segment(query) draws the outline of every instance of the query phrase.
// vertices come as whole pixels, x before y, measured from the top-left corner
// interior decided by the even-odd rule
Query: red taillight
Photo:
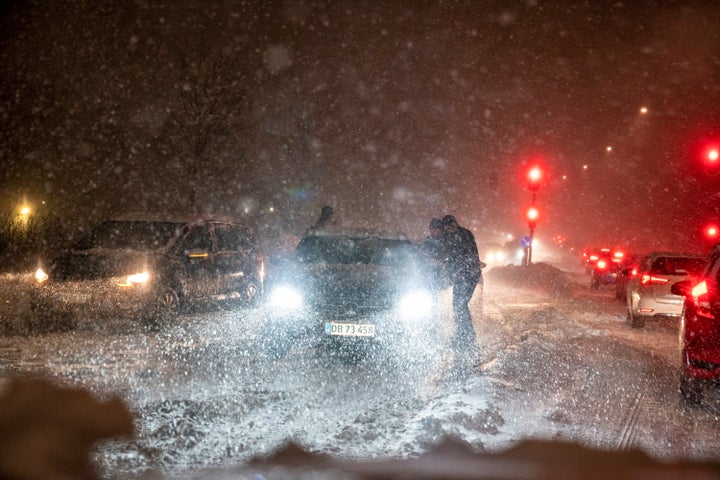
[[[643,274],[640,281],[641,285],[661,285],[669,283],[669,279],[665,277],[661,277],[648,274]]]
[[[691,293],[694,302],[697,308],[697,315],[712,319],[714,317],[711,310],[711,305],[708,296],[708,290],[706,281],[703,280],[692,288]]]
[[[638,271],[637,268],[633,268],[630,273],[631,276],[633,276],[637,275]]]
[[[599,269],[603,269],[607,268],[607,262],[604,260],[598,260],[596,265]]]
[[[706,281],[703,280],[692,288],[691,292],[693,297],[696,298],[703,295],[706,295],[708,291]]]

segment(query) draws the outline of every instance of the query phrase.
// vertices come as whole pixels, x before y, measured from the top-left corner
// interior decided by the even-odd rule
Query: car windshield
[[[654,274],[683,276],[686,275],[699,275],[703,270],[705,264],[705,260],[701,258],[666,257],[658,257],[653,263],[650,273]]]
[[[415,249],[409,241],[386,239],[371,237],[327,236],[319,236],[311,235],[304,238],[298,245],[295,252],[296,259],[301,262],[306,263],[351,264],[398,266],[406,265],[414,259]]]
[[[149,221],[110,221],[102,224],[89,235],[78,242],[75,247],[76,250],[103,249],[154,250],[167,245],[171,238],[183,227],[182,223]]]

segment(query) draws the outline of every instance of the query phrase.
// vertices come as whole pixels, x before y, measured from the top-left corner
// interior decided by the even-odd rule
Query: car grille
[[[319,312],[322,312],[324,316],[339,320],[350,320],[364,318],[384,313],[386,308],[379,306],[374,306],[360,305],[350,302],[343,303],[330,303],[319,305],[316,307]]]

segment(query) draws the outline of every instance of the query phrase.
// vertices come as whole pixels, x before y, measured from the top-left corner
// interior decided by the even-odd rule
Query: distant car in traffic
[[[627,320],[633,328],[642,328],[647,318],[679,318],[682,312],[683,304],[683,298],[671,292],[671,285],[686,278],[700,275],[704,262],[703,256],[695,254],[670,252],[652,252],[643,258],[639,265],[637,273],[628,283],[626,290]]]
[[[310,229],[300,241],[291,257],[272,261],[269,269],[265,307],[266,317],[261,340],[267,352],[278,357],[286,355],[293,345],[299,342],[320,343],[352,356],[374,345],[400,344],[418,339],[431,337],[437,306],[437,293],[432,285],[426,260],[419,247],[401,235],[379,233],[363,230],[340,228]]]
[[[587,272],[589,272],[591,277],[590,282],[591,287],[596,288],[607,285],[615,284],[619,271],[619,266],[623,260],[625,254],[623,250],[619,248],[599,247],[593,247],[591,248],[585,248],[582,252],[581,258]]]
[[[509,250],[499,243],[480,243],[478,246],[478,250],[481,260],[485,263],[487,268],[491,268],[497,266],[503,266],[513,262],[514,259]]]
[[[614,284],[618,275],[619,270],[617,261],[610,252],[602,252],[598,254],[596,259],[590,263],[591,287],[596,288],[602,286]]]
[[[217,302],[245,305],[255,304],[259,300],[262,287],[262,257],[252,228],[244,223],[228,219],[208,218],[192,218],[186,219],[130,215],[104,222],[50,263],[48,271],[40,270],[35,274],[39,284],[32,305],[36,320],[43,321],[42,317],[61,317],[74,318],[81,315],[100,317],[131,316],[155,326],[164,324],[174,319],[180,311]]]
[[[703,269],[699,277],[683,280],[673,285],[672,292],[684,300],[680,322],[679,341],[681,365],[680,382],[681,397],[686,403],[697,404],[702,402],[704,394],[703,390],[713,385],[716,389],[720,383],[720,243],[712,248],[704,263]]]

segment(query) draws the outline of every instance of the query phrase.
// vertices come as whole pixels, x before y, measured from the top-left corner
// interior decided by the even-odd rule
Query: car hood
[[[50,275],[53,280],[88,280],[113,277],[124,276],[144,271],[156,263],[159,256],[156,252],[148,251],[118,250],[101,249],[94,249],[90,250],[74,250],[66,252],[58,257],[53,263]]]

